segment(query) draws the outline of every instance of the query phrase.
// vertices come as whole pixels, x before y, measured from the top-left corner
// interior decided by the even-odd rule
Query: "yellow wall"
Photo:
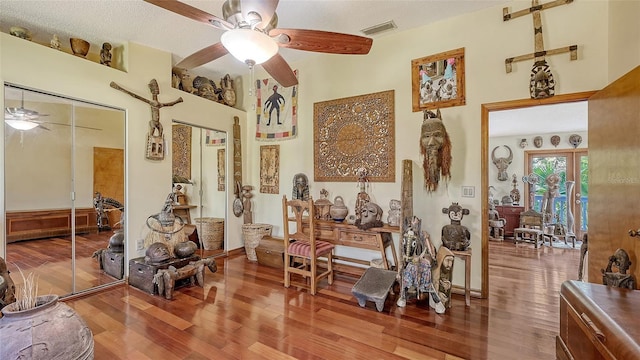
[[[291,194],[291,180],[294,174],[303,172],[313,179],[313,104],[322,101],[395,89],[396,178],[394,183],[373,183],[369,194],[387,213],[389,200],[399,198],[402,159],[412,159],[416,165],[421,162],[418,144],[422,113],[411,111],[411,60],[461,47],[465,48],[467,105],[442,109],[442,114],[453,144],[452,180],[433,194],[428,194],[418,185],[414,191],[414,210],[437,246],[440,242],[440,229],[450,221],[440,211],[454,200],[472,211],[462,222],[472,232],[473,263],[471,288],[481,289],[481,214],[480,183],[481,161],[480,108],[483,103],[528,98],[528,81],[532,61],[516,63],[512,74],[505,73],[503,59],[533,52],[533,28],[531,16],[526,16],[507,22],[502,22],[502,5],[493,8],[375,39],[371,54],[364,56],[320,55],[290,65],[299,71],[299,136],[295,139],[280,142],[280,195],[261,194],[256,189],[253,201],[254,222],[274,224],[274,235],[282,234],[280,204],[282,194]],[[158,80],[161,90],[160,101],[170,101],[181,95],[185,103],[159,110],[163,124],[167,130],[172,118],[191,123],[228,131],[231,140],[232,116],[240,116],[243,134],[243,181],[259,189],[259,147],[266,143],[254,141],[255,115],[230,108],[170,88],[171,54],[131,43],[124,46],[127,73],[96,64],[1,33],[0,80],[127,109],[127,211],[130,239],[136,239],[147,216],[158,212],[171,186],[171,164],[169,160],[157,162],[144,159],[147,123],[150,118],[149,105],[108,87],[111,80],[138,94],[149,95],[147,84],[152,77]],[[608,1],[576,0],[572,3],[544,11],[542,17],[545,48],[549,49],[575,44],[579,46],[578,61],[570,61],[567,53],[546,58],[556,78],[556,94],[562,94],[599,89],[640,63],[637,17],[638,1]],[[311,193],[317,199],[322,188],[327,188],[331,200],[338,194],[352,211],[357,191],[355,183],[317,183],[311,182]],[[229,212],[227,228],[229,250],[242,247],[241,221]],[[475,186],[476,198],[461,198],[461,186]],[[512,12],[529,7],[530,1],[509,2]],[[254,98],[239,95],[244,109],[251,109]],[[462,284],[463,265],[455,268],[454,283]],[[251,84],[246,76],[238,88],[247,90]],[[267,75],[258,70],[255,77],[263,79]],[[4,193],[0,192],[0,202],[4,201]],[[134,252],[133,240],[128,251]],[[229,191],[228,202],[234,194]]]
[[[166,142],[171,143],[171,120],[175,119],[193,124],[226,131],[231,134],[234,116],[239,116],[241,125],[246,122],[246,114],[241,111],[171,88],[171,54],[134,43],[125,46],[128,73],[121,71],[3,33],[0,36],[0,79],[3,81],[70,97],[121,108],[127,110],[126,141],[126,179],[127,233],[129,257],[133,258],[144,254],[135,250],[135,240],[141,236],[148,216],[159,212],[167,195],[172,190],[171,175],[171,153],[166,153],[164,161],[153,161],[145,159],[146,138],[151,114],[149,105],[110,87],[110,82],[114,81],[121,86],[146,98],[151,98],[148,84],[151,79],[157,79],[160,89],[159,101],[166,102],[182,97],[184,102],[171,107],[161,108],[160,115]],[[243,246],[241,234],[241,220],[230,215],[228,225],[227,249],[235,249]],[[0,147],[0,170],[4,179],[4,147]],[[0,203],[4,203],[4,190],[0,194]],[[231,202],[234,193],[229,192],[227,202]],[[4,99],[4,89],[1,89],[0,97]],[[5,234],[4,221],[0,233]],[[0,253],[4,255],[4,249],[0,249]],[[4,206],[1,214],[4,219]],[[4,138],[4,126],[1,131]]]
[[[358,190],[355,183],[313,183],[313,103],[388,90],[395,90],[396,179],[394,183],[372,183],[370,194],[387,214],[389,201],[400,197],[402,159],[411,159],[414,163],[414,177],[421,177],[421,159],[418,144],[422,112],[412,112],[410,60],[464,47],[466,63],[466,105],[442,109],[442,115],[453,144],[452,180],[429,196],[421,186],[414,186],[414,212],[423,219],[423,228],[427,230],[437,247],[440,243],[440,229],[450,221],[440,210],[457,201],[472,212],[461,221],[472,233],[473,265],[471,288],[481,288],[481,133],[481,104],[509,100],[529,98],[528,85],[532,61],[516,62],[512,73],[506,74],[504,64],[505,58],[531,53],[534,49],[532,16],[525,16],[506,22],[502,22],[502,6],[496,7],[380,38],[374,38],[371,54],[363,56],[320,55],[292,65],[299,73],[299,135],[296,139],[280,142],[280,195],[255,193],[253,209],[256,221],[274,224],[274,234],[282,234],[281,215],[275,210],[283,194],[291,195],[291,182],[295,173],[306,173],[311,182],[311,195],[318,199],[321,188],[327,188],[331,200],[337,195],[341,195],[352,212]],[[617,33],[630,26],[638,28],[629,15],[623,20],[611,19],[608,1],[577,0],[572,3],[544,11],[542,17],[545,48],[549,49],[578,44],[578,61],[569,61],[569,53],[546,57],[556,79],[556,95],[600,89],[610,82],[608,49],[623,46],[611,44],[608,35],[609,22],[616,22]],[[249,169],[259,169],[259,146],[265,142],[249,142]],[[457,261],[454,273],[454,283],[463,284],[464,265]],[[476,198],[461,198],[461,186],[475,186]],[[622,74],[640,62],[636,45],[635,55],[620,69]],[[513,12],[530,6],[530,0],[507,3]],[[248,135],[255,132],[255,114],[248,112]],[[259,174],[253,170],[247,182],[259,186]],[[243,107],[250,110],[251,105],[248,98]],[[634,7],[627,4],[616,4],[621,7]],[[376,257],[376,253],[368,253],[364,256]],[[258,72],[256,78],[267,76]],[[245,78],[244,89],[250,85]]]

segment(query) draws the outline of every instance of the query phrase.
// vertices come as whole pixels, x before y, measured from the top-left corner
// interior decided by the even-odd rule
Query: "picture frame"
[[[460,48],[416,59],[411,60],[412,98],[412,111],[416,112],[431,109],[436,109],[464,105],[466,104],[465,89],[465,69],[464,48]]]
[[[264,145],[260,147],[260,192],[270,194],[279,194],[279,145]]]

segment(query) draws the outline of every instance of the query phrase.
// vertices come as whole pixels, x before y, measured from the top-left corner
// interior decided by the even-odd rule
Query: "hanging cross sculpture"
[[[156,80],[152,79],[149,84],[149,88],[152,94],[152,99],[150,100],[142,97],[121,87],[114,82],[110,82],[110,86],[115,89],[119,90],[137,99],[149,104],[151,108],[152,118],[149,122],[149,132],[147,138],[147,143],[146,158],[152,160],[160,160],[164,159],[164,145],[163,128],[159,116],[159,109],[166,106],[172,106],[183,101],[182,96],[172,102],[162,103],[158,101],[159,87]]]
[[[503,21],[507,21],[522,16],[529,14],[533,15],[535,52],[528,54],[505,59],[506,73],[512,72],[512,63],[525,60],[534,59],[534,64],[531,71],[530,86],[530,92],[531,98],[538,99],[547,98],[553,96],[555,92],[555,82],[549,66],[545,59],[545,55],[552,55],[570,52],[570,60],[577,60],[577,45],[568,46],[551,50],[544,50],[541,17],[541,11],[561,5],[570,3],[574,0],[557,0],[541,5],[538,4],[538,0],[532,0],[532,7],[509,14],[509,8],[503,8]]]

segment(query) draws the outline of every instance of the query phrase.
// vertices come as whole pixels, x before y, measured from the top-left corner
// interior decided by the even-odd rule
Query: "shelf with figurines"
[[[213,101],[232,107],[236,105],[237,100],[234,82],[228,73],[221,79],[219,84],[212,80],[204,76],[193,76],[187,68],[172,67],[172,87],[207,99]]]
[[[69,47],[65,47],[58,34],[52,34],[49,43],[45,43],[43,39],[39,37],[34,40],[29,30],[23,27],[17,26],[11,26],[9,34],[16,37],[69,54],[119,70],[124,72],[123,60],[123,46],[113,46],[110,42],[105,42],[100,46],[100,50],[91,52],[92,44],[84,39],[72,37],[69,38]]]

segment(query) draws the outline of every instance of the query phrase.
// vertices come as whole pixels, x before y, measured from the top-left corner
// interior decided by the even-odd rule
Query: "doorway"
[[[490,125],[490,113],[500,111],[527,108],[542,105],[548,105],[579,102],[580,101],[585,101],[596,92],[593,91],[562,95],[558,95],[545,99],[525,99],[485,104],[481,107],[481,161],[482,207],[482,223],[488,223],[488,210],[489,188],[490,184],[489,175],[495,173],[490,160],[490,139],[489,135]],[[481,298],[488,298],[489,280],[489,258],[488,254],[489,242],[489,231],[488,227],[482,226],[482,281]],[[515,118],[510,121],[517,126],[523,126],[529,122],[522,119]],[[524,168],[522,164],[519,171],[523,172]],[[514,171],[509,170],[510,174]]]

